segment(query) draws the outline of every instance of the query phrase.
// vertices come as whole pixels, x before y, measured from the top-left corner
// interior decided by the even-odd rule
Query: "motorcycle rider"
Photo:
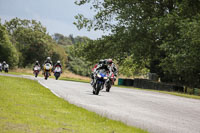
[[[47,57],[43,65],[43,73],[41,74],[44,74],[44,65],[47,63],[51,64],[52,67],[53,65],[53,64],[50,57]],[[50,74],[51,76],[51,73]]]
[[[6,61],[3,61],[2,66],[3,71],[4,69],[5,64],[6,66]]]
[[[107,59],[108,67],[110,68],[114,75],[114,81],[115,81],[118,73],[117,69],[115,65],[112,60],[113,59]]]
[[[95,65],[92,69],[91,77],[92,81],[91,79],[91,86],[93,84],[94,80],[94,73],[96,70],[97,66],[103,64],[104,62],[104,60],[102,59],[96,64]]]
[[[53,64],[50,57],[47,57],[44,63],[44,64],[49,63],[53,66]]]
[[[0,61],[0,73],[2,70],[2,63]]]
[[[97,71],[103,69],[107,72],[110,73],[111,73],[112,69],[111,71],[111,67],[108,67],[108,63],[106,59],[102,62],[102,63],[97,65],[96,70],[95,68],[93,74],[94,72],[93,77],[91,84],[93,87],[94,83],[94,78],[96,74]]]
[[[54,66],[54,71],[56,67],[59,66],[61,69],[61,74],[62,72],[62,66],[60,60],[58,60],[56,64]]]
[[[38,61],[36,61],[33,67],[33,72],[35,67],[36,66],[40,67],[40,65]]]
[[[6,72],[8,72],[9,68],[9,66],[4,60],[3,65],[3,70]]]

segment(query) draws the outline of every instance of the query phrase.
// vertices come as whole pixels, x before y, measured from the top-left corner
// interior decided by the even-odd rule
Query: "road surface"
[[[92,95],[92,88],[89,83],[85,83],[66,81],[50,79],[46,80],[40,77],[35,79],[33,76],[15,76],[37,80],[41,84],[51,90],[56,96],[63,98],[69,102],[78,106],[97,113],[101,115],[112,119],[121,121],[128,125],[135,126],[149,131],[153,133],[200,133],[200,100],[185,98],[156,92],[141,90],[124,88],[112,87],[109,93],[104,90],[100,91],[99,95]]]

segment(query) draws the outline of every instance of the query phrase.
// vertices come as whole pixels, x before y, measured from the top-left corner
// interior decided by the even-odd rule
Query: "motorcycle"
[[[2,64],[0,62],[0,72],[2,72]]]
[[[50,74],[52,70],[52,65],[50,63],[46,63],[44,66],[44,76],[46,81],[50,75]]]
[[[109,92],[111,87],[112,87],[113,84],[114,86],[114,73],[111,73],[109,77],[108,78],[105,83],[106,91]]]
[[[9,66],[10,65],[6,64],[4,66],[4,70],[7,74],[8,72]]]
[[[37,64],[34,68],[34,73],[35,77],[37,77],[40,71],[40,66],[37,66]]]
[[[102,90],[104,87],[105,81],[109,78],[107,76],[107,72],[106,71],[102,69],[102,70],[97,71],[96,75],[95,73],[93,88],[93,94],[98,95],[100,90]]]
[[[56,66],[54,71],[54,75],[56,79],[57,81],[60,76],[62,71],[60,66]]]

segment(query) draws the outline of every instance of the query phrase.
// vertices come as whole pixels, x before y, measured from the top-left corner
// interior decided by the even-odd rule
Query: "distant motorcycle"
[[[104,69],[100,69],[102,70],[97,71],[94,78],[93,90],[93,94],[98,95],[100,90],[102,90],[104,87],[105,81],[109,78],[107,77],[107,73]]]
[[[4,70],[7,74],[8,73],[9,67],[8,63],[7,65],[6,63],[4,66]]]
[[[50,63],[46,63],[44,66],[44,76],[46,81],[50,75],[50,74],[52,70],[52,65]]]
[[[112,87],[113,84],[114,86],[114,73],[111,73],[109,77],[108,78],[105,83],[106,91],[109,92],[111,87]]]
[[[2,72],[2,64],[0,62],[0,72]]]
[[[54,70],[54,75],[56,79],[57,81],[60,76],[62,71],[60,66],[56,66]]]
[[[40,71],[40,66],[36,65],[34,68],[34,73],[35,77],[37,77]]]

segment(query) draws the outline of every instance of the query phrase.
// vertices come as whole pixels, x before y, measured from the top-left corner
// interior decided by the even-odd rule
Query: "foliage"
[[[199,68],[200,64],[200,52],[199,54],[200,47],[199,30],[200,32],[199,20],[193,19],[194,20],[187,19],[183,19],[185,20],[181,20],[176,27],[180,28],[179,33],[176,35],[180,37],[178,38],[172,42],[165,42],[162,46],[161,44],[161,49],[165,50],[166,52],[166,57],[161,63],[161,65],[168,74],[173,76],[174,74],[178,75],[177,78],[173,78],[173,81],[187,84],[189,86],[200,87],[199,85],[200,77],[200,72]]]
[[[55,62],[60,59],[64,66],[66,62],[66,55],[64,49],[57,45],[53,40],[46,32],[46,28],[41,25],[41,23],[34,20],[22,20],[18,18],[15,18],[5,23],[5,25],[11,37],[12,44],[16,47],[20,54],[20,62],[17,66],[24,67],[28,66],[32,64],[37,60],[41,63],[43,63],[47,56],[53,57],[52,58],[53,62]]]
[[[87,43],[90,39],[87,37],[80,37],[82,36],[73,37],[73,36],[71,33],[68,37],[63,35],[59,33],[56,33],[52,36],[53,38],[57,43],[58,44],[63,46],[74,45],[72,44],[83,43]]]
[[[148,69],[144,67],[146,66],[142,65],[144,66],[140,65],[137,65],[137,63],[134,63],[132,57],[134,55],[130,56],[125,59],[124,59],[119,68],[119,73],[123,75],[125,75],[129,77],[138,76],[144,75],[148,73]]]
[[[92,42],[86,46],[83,52],[89,51],[86,56],[87,59],[92,60],[96,54],[94,50],[89,49],[89,47],[93,47],[98,48],[98,51],[104,51],[104,57],[110,56],[117,60],[121,64],[126,59],[132,55],[133,63],[137,66],[145,66],[152,73],[156,73],[161,77],[161,81],[170,82],[174,82],[190,86],[199,86],[200,76],[198,76],[199,71],[198,69],[200,56],[198,52],[199,48],[199,35],[200,33],[198,23],[199,23],[200,3],[198,0],[191,1],[185,0],[153,0],[149,1],[127,0],[119,0],[115,1],[107,0],[76,0],[75,4],[79,5],[90,4],[92,8],[96,13],[92,19],[86,18],[82,14],[78,14],[75,18],[78,20],[74,24],[80,29],[85,27],[89,30],[93,28],[95,30],[109,30],[113,33],[94,42]],[[96,58],[99,58],[98,54]]]
[[[85,57],[84,59],[82,53],[80,52],[83,48],[90,40],[89,38],[85,37],[81,37],[79,36],[75,37],[74,38],[72,34],[68,36],[68,37],[58,33],[56,33],[53,35],[53,39],[57,42],[58,45],[64,47],[68,56],[68,59],[67,68],[74,73],[77,74],[84,76],[89,76],[91,72],[91,67],[90,62],[86,61]]]
[[[68,55],[68,63],[67,65],[69,70],[77,74],[84,76],[89,76],[91,72],[91,67],[92,69],[91,63],[83,58],[78,54],[80,52],[78,52],[81,48],[82,45],[85,45],[81,43],[78,44],[70,46],[68,46],[66,51]]]
[[[5,27],[0,23],[0,62],[3,63],[1,62],[6,61],[10,66],[11,67],[17,66],[15,65],[17,64],[19,60],[19,56],[17,51],[15,47],[12,44],[9,39],[9,37]]]

